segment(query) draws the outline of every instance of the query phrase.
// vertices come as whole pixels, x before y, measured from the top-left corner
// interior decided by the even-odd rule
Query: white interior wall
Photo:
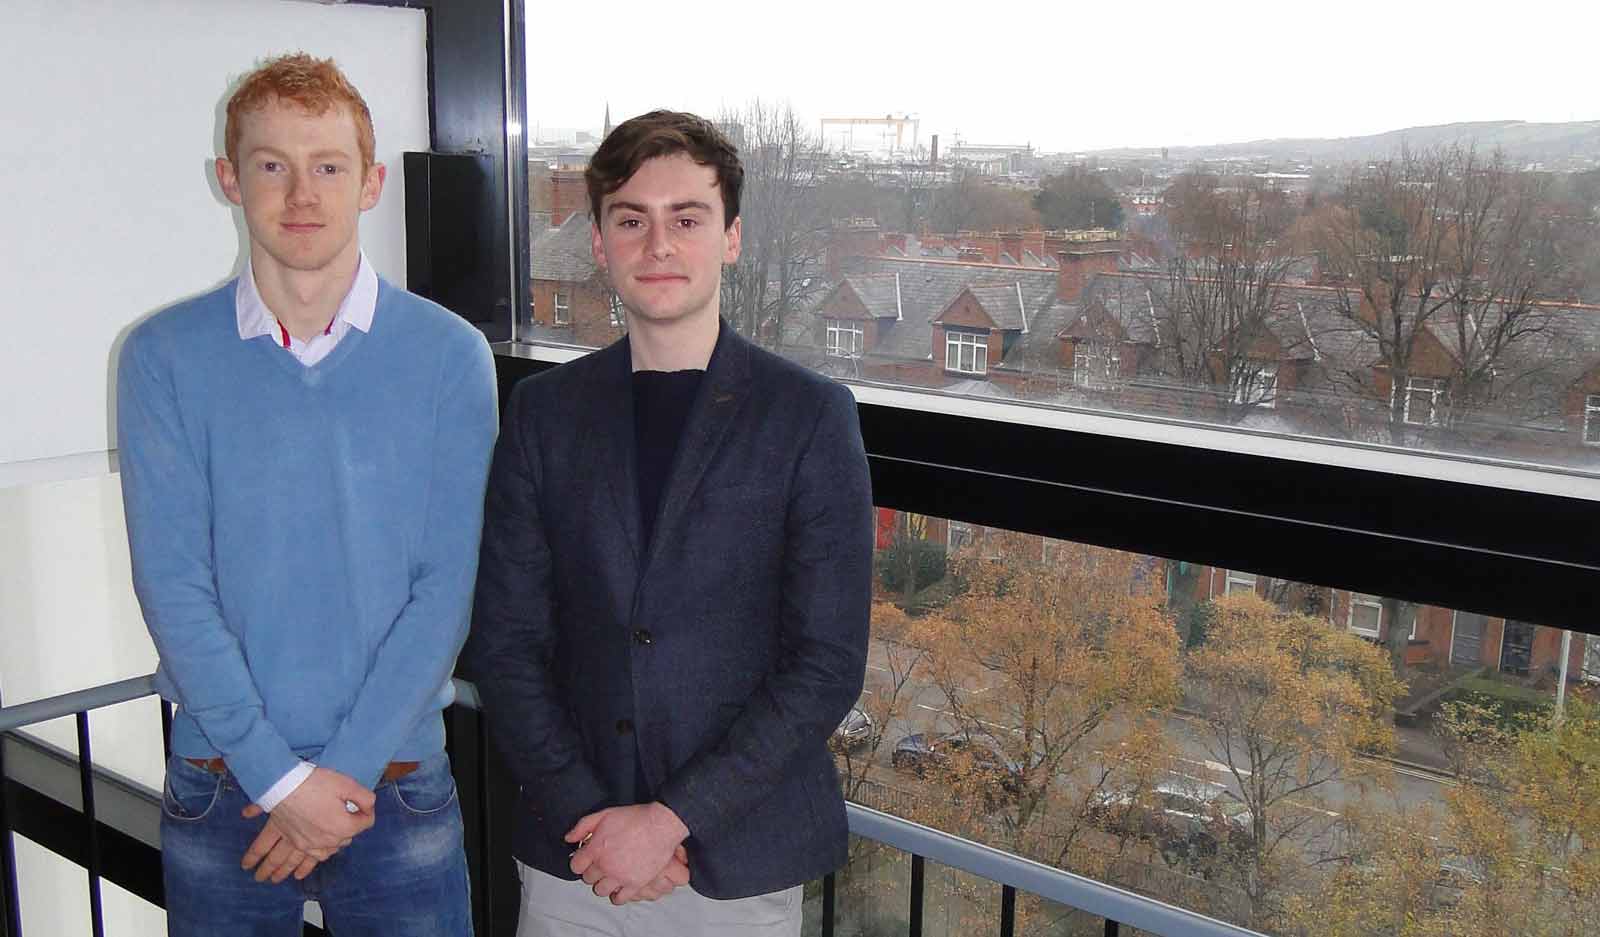
[[[424,17],[422,11],[277,0],[148,0],[132,5],[105,0],[22,0],[0,10],[0,60],[10,64],[13,76],[0,143],[0,255],[8,272],[0,303],[6,338],[0,345],[0,485],[28,471],[16,464],[113,450],[109,377],[120,338],[136,321],[175,300],[207,290],[231,277],[244,261],[242,223],[213,181],[212,160],[221,152],[222,110],[230,84],[266,55],[298,50],[334,57],[364,94],[373,112],[379,159],[389,166],[388,188],[379,206],[363,217],[362,243],[379,272],[404,283],[403,170],[400,153],[428,147]]]
[[[13,79],[0,146],[0,257],[7,285],[0,293],[0,662],[0,695],[12,704],[151,672],[156,659],[133,598],[114,453],[114,362],[123,335],[145,315],[232,278],[244,260],[243,221],[216,188],[210,162],[221,151],[222,109],[230,85],[261,58],[295,49],[335,58],[368,100],[374,118],[379,160],[390,167],[385,195],[361,223],[362,246],[381,275],[404,285],[405,244],[402,151],[428,149],[425,16],[421,11],[279,0],[28,0],[0,6],[0,60],[12,65]],[[89,933],[83,871],[20,838],[17,845],[25,931],[29,933]],[[157,788],[162,771],[158,705],[148,698],[91,716],[96,762]],[[108,934],[162,934],[162,913],[108,885],[106,902]],[[39,727],[36,734],[71,751],[76,745],[71,719]]]

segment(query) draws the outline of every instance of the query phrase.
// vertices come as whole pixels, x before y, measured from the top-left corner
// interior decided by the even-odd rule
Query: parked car
[[[854,706],[847,714],[829,739],[829,747],[836,752],[856,752],[871,742],[875,725],[867,712],[858,706]]]
[[[954,767],[958,758],[969,759],[974,769],[991,777],[999,788],[1009,794],[1020,794],[1023,787],[1023,768],[987,744],[973,739],[961,733],[918,733],[903,737],[895,746],[890,761],[895,769],[925,776],[931,772],[948,771]]]
[[[1431,901],[1438,907],[1454,907],[1460,904],[1464,892],[1471,888],[1483,885],[1485,878],[1480,864],[1469,858],[1452,854],[1441,857]]]
[[[1086,811],[1088,818],[1098,826],[1118,835],[1134,836],[1152,841],[1169,862],[1215,855],[1224,843],[1236,849],[1248,847],[1253,835],[1251,810],[1222,785],[1207,781],[1179,777],[1163,781],[1144,793],[1123,788],[1099,792],[1091,800]]]

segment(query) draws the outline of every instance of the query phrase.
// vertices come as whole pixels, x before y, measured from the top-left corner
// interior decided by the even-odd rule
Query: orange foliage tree
[[[1319,619],[1284,611],[1251,593],[1218,598],[1205,643],[1186,658],[1188,702],[1202,714],[1204,728],[1195,738],[1231,776],[1250,812],[1250,835],[1236,866],[1258,922],[1272,917],[1277,892],[1303,864],[1305,842],[1329,816],[1316,803],[1325,787],[1369,774],[1358,754],[1392,750],[1394,740],[1389,707],[1403,689],[1380,649]]]
[[[1158,577],[1145,561],[1129,554],[1072,544],[1055,544],[1047,557],[1039,538],[993,531],[952,559],[951,570],[964,589],[943,608],[922,620],[918,632],[928,652],[926,676],[943,697],[945,717],[952,728],[970,741],[969,750],[995,753],[982,764],[971,755],[946,780],[951,786],[950,810],[964,804],[970,818],[977,816],[1014,852],[1063,865],[1086,824],[1080,821],[1092,792],[1155,769],[1151,743],[1161,738],[1149,712],[1177,701],[1179,669],[1176,629],[1154,587]]]

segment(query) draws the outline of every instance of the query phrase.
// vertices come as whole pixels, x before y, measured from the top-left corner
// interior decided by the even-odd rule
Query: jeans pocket
[[[208,816],[220,798],[226,776],[192,764],[183,758],[174,755],[168,762],[163,792],[163,811],[168,818],[178,821],[200,821]]]
[[[440,754],[424,762],[413,772],[389,784],[395,800],[402,809],[413,815],[428,815],[440,812],[453,804],[456,796],[456,788],[447,756]]]

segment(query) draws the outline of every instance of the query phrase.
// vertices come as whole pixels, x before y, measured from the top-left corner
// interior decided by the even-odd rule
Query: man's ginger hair
[[[246,114],[264,109],[274,101],[294,104],[313,116],[321,116],[336,106],[347,109],[354,121],[364,172],[375,164],[375,138],[370,111],[362,96],[331,59],[317,59],[303,52],[270,59],[242,79],[227,105],[224,138],[226,156],[231,163],[238,165],[238,147],[243,132],[242,117]]]

